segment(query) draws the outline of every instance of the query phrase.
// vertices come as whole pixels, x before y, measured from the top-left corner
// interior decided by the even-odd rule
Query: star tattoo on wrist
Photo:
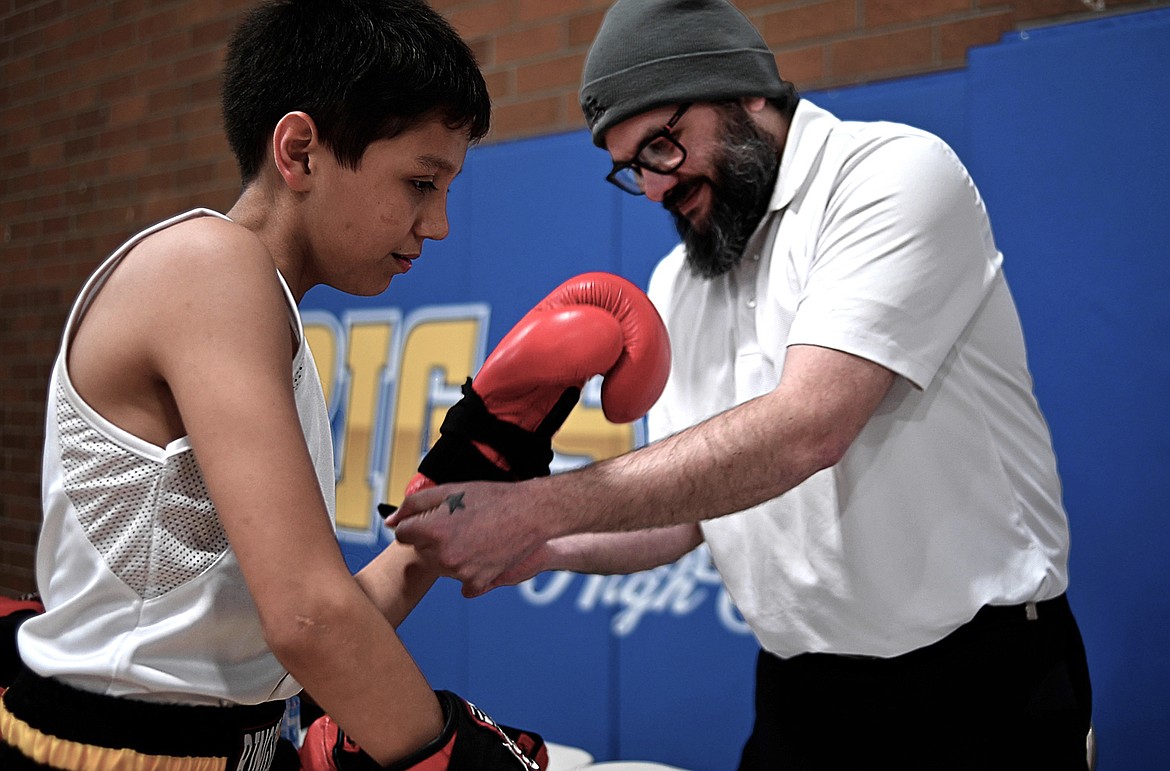
[[[454,514],[457,509],[465,509],[466,507],[463,501],[465,493],[461,491],[461,492],[451,494],[445,499],[449,509],[449,514]]]

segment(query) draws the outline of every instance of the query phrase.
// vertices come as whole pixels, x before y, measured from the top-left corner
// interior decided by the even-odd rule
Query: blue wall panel
[[[470,677],[465,696],[470,699],[482,698],[484,707],[500,721],[523,726],[538,727],[568,743],[591,749],[598,757],[608,748],[612,705],[610,673],[613,642],[604,625],[576,611],[570,604],[555,603],[540,609],[523,600],[517,590],[496,591],[475,602],[471,614]],[[491,704],[485,703],[491,693]]]
[[[528,299],[532,305],[561,281],[584,270],[617,271],[620,267],[611,247],[612,217],[608,199],[593,186],[583,186],[580,180],[591,180],[594,157],[583,153],[577,137],[562,134],[533,142],[522,142],[488,146],[474,151],[475,194],[468,226],[474,243],[464,266],[481,295],[485,292],[497,295],[502,309]],[[505,332],[517,318],[499,319]]]
[[[1094,680],[1102,768],[1165,768],[1170,754],[1170,660],[1163,654],[1170,646],[1170,529],[1165,518],[1170,495],[1170,293],[1170,141],[1170,12],[1160,11],[1041,30],[1009,37],[1002,45],[977,51],[971,59],[971,113],[980,123],[970,163],[977,169],[1027,333],[1037,390],[1054,435],[1073,535],[1071,598],[1079,614]]]
[[[966,161],[987,202],[1027,335],[1037,393],[1054,434],[1074,539],[1070,596],[1081,620],[1094,681],[1102,769],[1162,769],[1170,752],[1170,536],[1165,503],[1170,497],[1170,171],[1170,11],[1155,10],[1016,34],[972,53],[966,70],[806,95],[843,118],[902,121],[936,132]],[[584,747],[599,759],[657,760],[697,771],[733,768],[749,727],[755,644],[743,631],[701,550],[672,566],[632,577],[608,578],[554,574],[468,602],[451,581],[442,580],[402,627],[403,638],[434,685],[459,691],[505,722],[539,729],[552,741]],[[347,298],[325,289],[311,292],[304,305],[344,318],[353,309],[399,308],[404,317],[475,302],[489,308],[477,363],[524,312],[564,278],[589,270],[612,270],[644,286],[654,264],[676,241],[671,220],[652,203],[621,194],[603,181],[609,158],[580,131],[473,149],[450,197],[451,238],[428,247],[414,269],[380,298]],[[384,533],[372,544],[342,530],[342,548],[355,570],[388,542]],[[386,398],[403,385],[393,374],[387,377]],[[445,382],[456,383],[472,372],[444,372]],[[434,410],[450,402],[450,393],[434,398]],[[339,426],[351,419],[342,408],[334,418]],[[402,493],[386,489],[378,495],[396,501]],[[560,458],[560,467],[572,466],[583,458]]]

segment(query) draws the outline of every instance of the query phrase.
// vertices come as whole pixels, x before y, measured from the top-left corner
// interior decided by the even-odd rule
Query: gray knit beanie
[[[579,98],[595,144],[603,148],[605,132],[619,122],[657,107],[681,102],[712,101],[753,96],[778,97],[783,89],[774,56],[756,29],[740,11],[724,0],[618,0],[608,11],[586,59]]]

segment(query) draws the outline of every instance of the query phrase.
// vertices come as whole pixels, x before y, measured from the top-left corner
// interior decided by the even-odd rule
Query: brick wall
[[[223,43],[247,1],[235,0],[0,0],[0,350],[0,592],[31,591],[34,547],[40,514],[39,472],[45,388],[67,306],[97,262],[129,234],[172,213],[200,204],[226,211],[234,199],[237,184],[234,167],[220,132],[217,100]],[[1005,32],[1022,27],[1166,5],[1170,0],[738,0],[737,5],[756,23],[775,52],[782,74],[805,91],[962,67],[969,47],[997,41]],[[579,129],[584,126],[574,97],[585,54],[608,0],[432,0],[470,42],[484,69],[496,105],[492,141]]]

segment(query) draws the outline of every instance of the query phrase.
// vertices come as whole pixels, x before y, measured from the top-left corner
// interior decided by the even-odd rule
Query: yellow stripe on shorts
[[[204,757],[151,755],[124,748],[118,749],[108,748],[71,741],[43,733],[10,713],[0,698],[0,739],[17,749],[34,761],[64,771],[225,771],[227,759],[223,757]]]

